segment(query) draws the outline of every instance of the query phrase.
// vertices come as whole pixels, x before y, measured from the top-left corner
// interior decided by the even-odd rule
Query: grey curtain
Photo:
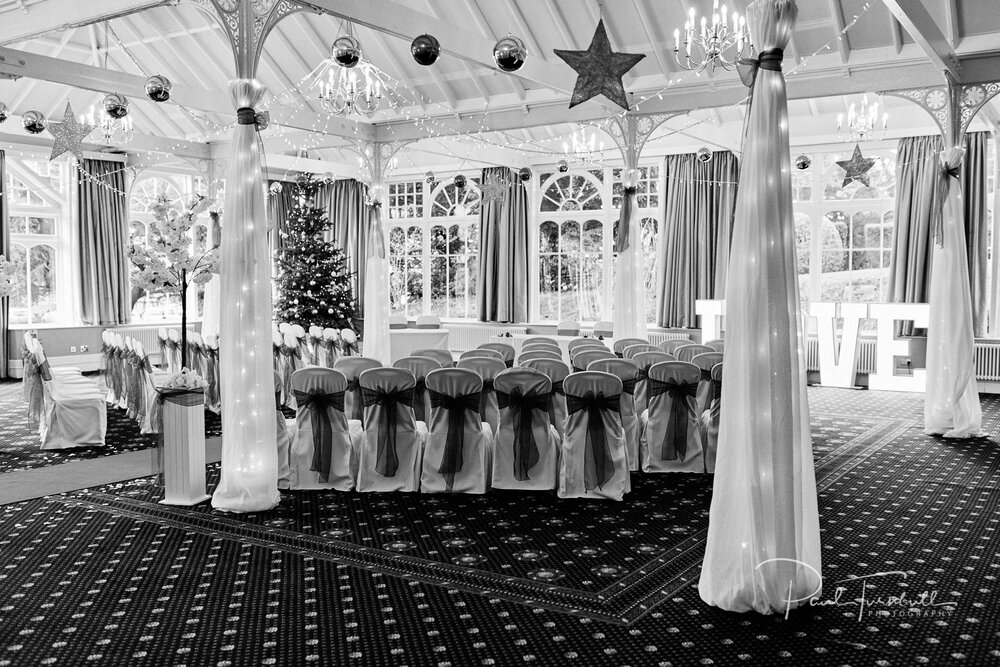
[[[78,177],[79,211],[78,215],[80,246],[81,310],[83,323],[94,325],[115,325],[129,322],[131,307],[128,263],[126,257],[126,249],[128,242],[127,216],[128,212],[125,177],[121,163],[100,160],[84,159],[80,167],[83,173]]]
[[[332,225],[327,234],[327,240],[332,242],[345,253],[348,272],[351,274],[353,289],[360,317],[364,316],[364,294],[368,231],[372,220],[371,206],[366,203],[367,186],[354,179],[342,179],[321,188],[317,195],[317,206],[326,203]]]
[[[504,167],[491,167],[482,170],[482,183],[493,174],[510,182],[501,201],[483,201],[480,209],[479,240],[480,254],[477,293],[479,320],[489,322],[526,322],[528,318],[528,263],[529,245],[528,220],[528,192],[514,170]]]
[[[11,247],[9,227],[9,211],[8,206],[6,165],[5,152],[0,149],[0,254],[9,260],[11,252]],[[8,347],[9,331],[9,297],[0,298],[0,379],[9,377],[8,367],[10,351]]]
[[[666,327],[696,327],[695,299],[724,298],[733,218],[739,177],[739,164],[735,155],[728,151],[712,152],[712,158],[706,162],[698,161],[696,154],[668,155],[665,164],[665,190],[663,216],[663,233],[659,246],[657,323]]]
[[[932,238],[931,228],[935,207],[935,181],[944,144],[940,135],[901,138],[897,155],[897,183],[894,221],[895,225],[890,266],[889,299],[895,302],[926,303],[929,297]],[[988,172],[987,167],[988,133],[970,133],[964,139],[965,156],[962,164],[960,177],[963,189],[965,226],[975,335],[984,335],[987,323],[987,238],[989,221],[986,197]],[[912,325],[904,323],[896,326],[899,335],[913,335]]]

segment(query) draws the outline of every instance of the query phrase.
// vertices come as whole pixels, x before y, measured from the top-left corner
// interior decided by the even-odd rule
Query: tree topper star
[[[571,108],[601,94],[628,111],[629,106],[621,78],[640,61],[646,54],[617,53],[612,51],[602,18],[598,24],[590,45],[586,51],[554,50],[554,53],[576,71],[578,75],[569,107]]]
[[[836,162],[845,172],[845,177],[841,187],[845,187],[853,181],[857,181],[861,183],[866,187],[870,187],[869,177],[867,173],[874,165],[877,159],[873,158],[863,158],[859,144],[856,144],[853,154],[850,160],[840,161]]]
[[[50,161],[68,152],[75,156],[78,161],[83,162],[83,150],[81,143],[95,128],[95,126],[78,122],[74,114],[70,103],[67,103],[62,123],[48,123],[48,130],[55,139],[50,157]]]

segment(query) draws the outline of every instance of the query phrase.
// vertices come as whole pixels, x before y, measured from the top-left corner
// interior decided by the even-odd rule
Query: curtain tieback
[[[944,244],[944,209],[951,186],[952,179],[959,183],[961,169],[960,165],[951,165],[946,161],[942,161],[940,175],[936,181],[935,194],[935,204],[933,225],[935,242],[941,248]]]
[[[255,125],[258,132],[262,131],[268,127],[270,120],[269,111],[256,112],[253,108],[247,107],[242,107],[237,110],[237,123],[240,125]]]
[[[780,72],[782,69],[783,49],[778,48],[774,48],[760,52],[757,59],[742,59],[737,61],[736,67],[741,80],[745,86],[752,89],[754,86],[758,70],[763,69],[770,71],[776,71]]]
[[[373,214],[373,218],[370,222],[367,243],[367,255],[371,257],[385,258],[385,242],[381,219],[381,208],[382,204],[380,200],[374,199],[370,204]]]
[[[625,251],[630,245],[629,240],[630,222],[632,215],[632,209],[637,191],[637,187],[626,187],[623,191],[618,228],[615,243],[614,252],[621,253]]]
[[[499,407],[510,411],[514,430],[513,447],[514,478],[520,481],[530,480],[529,472],[539,461],[538,447],[532,427],[532,417],[535,410],[545,413],[549,410],[551,394],[531,391],[524,393],[520,387],[514,387],[510,393],[495,391]]]
[[[398,413],[398,406],[412,407],[414,395],[414,387],[392,391],[381,389],[362,388],[363,405],[367,407],[378,405],[382,407],[382,414],[377,427],[377,449],[375,470],[379,474],[386,477],[394,477],[398,469],[399,462],[397,449]]]
[[[587,490],[591,490],[596,487],[601,488],[614,474],[614,464],[607,440],[603,416],[605,411],[620,413],[620,394],[609,396],[587,391],[582,397],[570,394],[566,395],[568,415],[570,415],[586,409],[588,420],[585,447],[584,483]]]

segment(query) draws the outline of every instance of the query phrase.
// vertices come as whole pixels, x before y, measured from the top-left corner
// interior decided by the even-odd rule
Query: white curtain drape
[[[216,336],[220,333],[221,319],[221,277],[218,275],[213,275],[211,279],[205,286],[203,311],[201,333],[203,337],[211,335]]]
[[[990,290],[991,298],[989,309],[989,333],[991,337],[1000,338],[1000,233],[992,233],[991,269],[992,273]],[[993,203],[993,230],[1000,230],[1000,187],[995,187]],[[994,145],[994,156],[1000,156],[1000,132],[996,132],[993,137]],[[994,159],[994,183],[1000,183],[1000,159]]]
[[[938,192],[948,187],[943,203],[941,243],[934,243],[929,295],[929,321],[927,341],[927,379],[924,412],[925,433],[940,434],[947,438],[975,437],[982,434],[982,415],[975,375],[973,319],[965,235],[961,184],[948,171],[960,168],[964,151],[958,147],[945,150],[941,157],[941,172],[936,179],[945,179]],[[934,206],[941,206],[939,199]]]
[[[780,70],[780,51],[787,43],[798,13],[794,0],[755,0],[746,13],[763,58],[752,92],[734,222],[727,289],[726,359],[723,368],[722,412],[705,558],[698,588],[703,601],[730,611],[784,612],[821,593],[821,553],[816,490],[811,445],[798,291],[791,187],[787,103],[784,77]]]
[[[389,264],[385,237],[382,231],[381,206],[373,206],[367,246],[366,275],[364,287],[364,300],[365,310],[363,330],[363,355],[376,359],[387,365],[391,363],[389,324],[390,305],[389,294]]]
[[[636,338],[645,339],[647,335],[647,328],[645,306],[645,280],[643,268],[642,242],[636,195],[633,193],[624,195],[632,200],[628,234],[628,247],[616,257],[614,269],[614,299],[612,317],[614,338]]]
[[[225,207],[227,223],[222,235],[221,252],[220,366],[223,431],[221,479],[212,499],[213,507],[224,511],[247,512],[267,510],[277,505],[280,499],[278,490],[277,431],[271,347],[272,310],[269,249],[267,244],[266,205],[258,134],[255,124],[238,124],[234,130],[229,156]],[[240,79],[230,82],[230,91],[237,109],[255,108],[267,89],[257,80]]]

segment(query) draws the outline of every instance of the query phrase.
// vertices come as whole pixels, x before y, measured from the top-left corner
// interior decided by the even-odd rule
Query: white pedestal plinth
[[[204,393],[202,389],[192,390],[162,390],[163,410],[163,470],[165,493],[161,504],[191,506],[211,499],[206,491],[204,416]]]

